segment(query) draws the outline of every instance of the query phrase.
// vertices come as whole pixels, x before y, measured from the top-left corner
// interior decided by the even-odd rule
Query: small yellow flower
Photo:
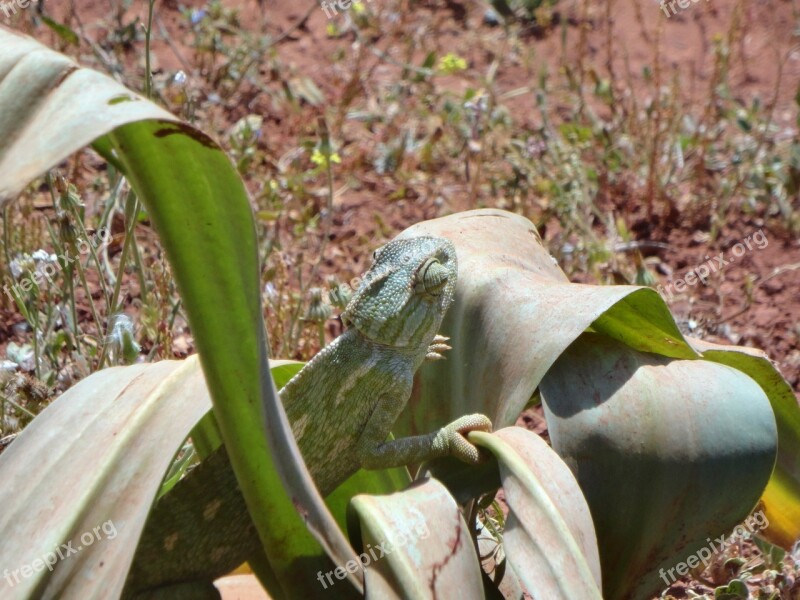
[[[311,157],[311,161],[316,165],[323,168],[327,168],[330,164],[328,163],[341,164],[341,159],[337,152],[332,152],[329,157],[322,153],[319,148],[314,148]]]
[[[364,13],[365,12],[365,8],[363,4],[358,1],[356,1],[352,3],[351,7],[353,11],[356,15],[360,15]]]
[[[466,60],[452,53],[447,53],[446,55],[440,58],[438,68],[439,71],[445,74],[452,74],[467,69],[467,64]]]

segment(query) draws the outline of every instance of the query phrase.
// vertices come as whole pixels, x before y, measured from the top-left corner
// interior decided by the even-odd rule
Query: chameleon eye
[[[424,292],[433,296],[439,296],[442,292],[447,284],[449,279],[449,271],[436,258],[429,258],[417,272],[415,289],[419,292]]]

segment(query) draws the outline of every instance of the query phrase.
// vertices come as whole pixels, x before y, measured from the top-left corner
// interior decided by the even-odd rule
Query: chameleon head
[[[347,326],[356,328],[369,339],[389,346],[425,349],[437,332],[445,313],[453,298],[457,275],[457,264],[455,248],[449,240],[436,237],[417,237],[394,240],[375,251],[372,265],[341,316]]]

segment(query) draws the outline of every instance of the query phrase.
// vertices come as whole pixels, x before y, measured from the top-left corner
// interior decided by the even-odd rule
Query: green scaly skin
[[[319,490],[324,497],[360,468],[376,469],[407,465],[450,454],[471,463],[479,460],[478,450],[462,435],[472,430],[491,430],[491,422],[483,415],[466,416],[431,434],[385,441],[410,395],[414,374],[425,359],[437,359],[448,347],[436,333],[453,296],[457,277],[456,252],[451,242],[441,238],[421,237],[393,241],[375,252],[373,264],[341,317],[349,329],[314,357],[279,393],[304,459]],[[212,581],[234,569],[261,547],[226,454],[222,447],[186,476],[155,507],[146,524],[126,586],[125,598],[219,598]]]

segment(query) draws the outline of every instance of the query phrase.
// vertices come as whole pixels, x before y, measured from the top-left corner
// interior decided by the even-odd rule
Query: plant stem
[[[138,199],[134,191],[131,190],[126,201],[125,213],[129,217],[128,226],[120,257],[119,269],[111,299],[108,306],[108,314],[110,316],[117,312],[117,305],[120,293],[126,263],[131,244],[133,243],[136,221],[135,216],[138,212]],[[101,353],[98,369],[102,369],[107,356],[107,344],[103,343]]]
[[[151,68],[151,38],[155,0],[149,0],[148,17],[147,26],[145,32],[145,74],[144,89],[145,95],[149,100],[152,95]]]

